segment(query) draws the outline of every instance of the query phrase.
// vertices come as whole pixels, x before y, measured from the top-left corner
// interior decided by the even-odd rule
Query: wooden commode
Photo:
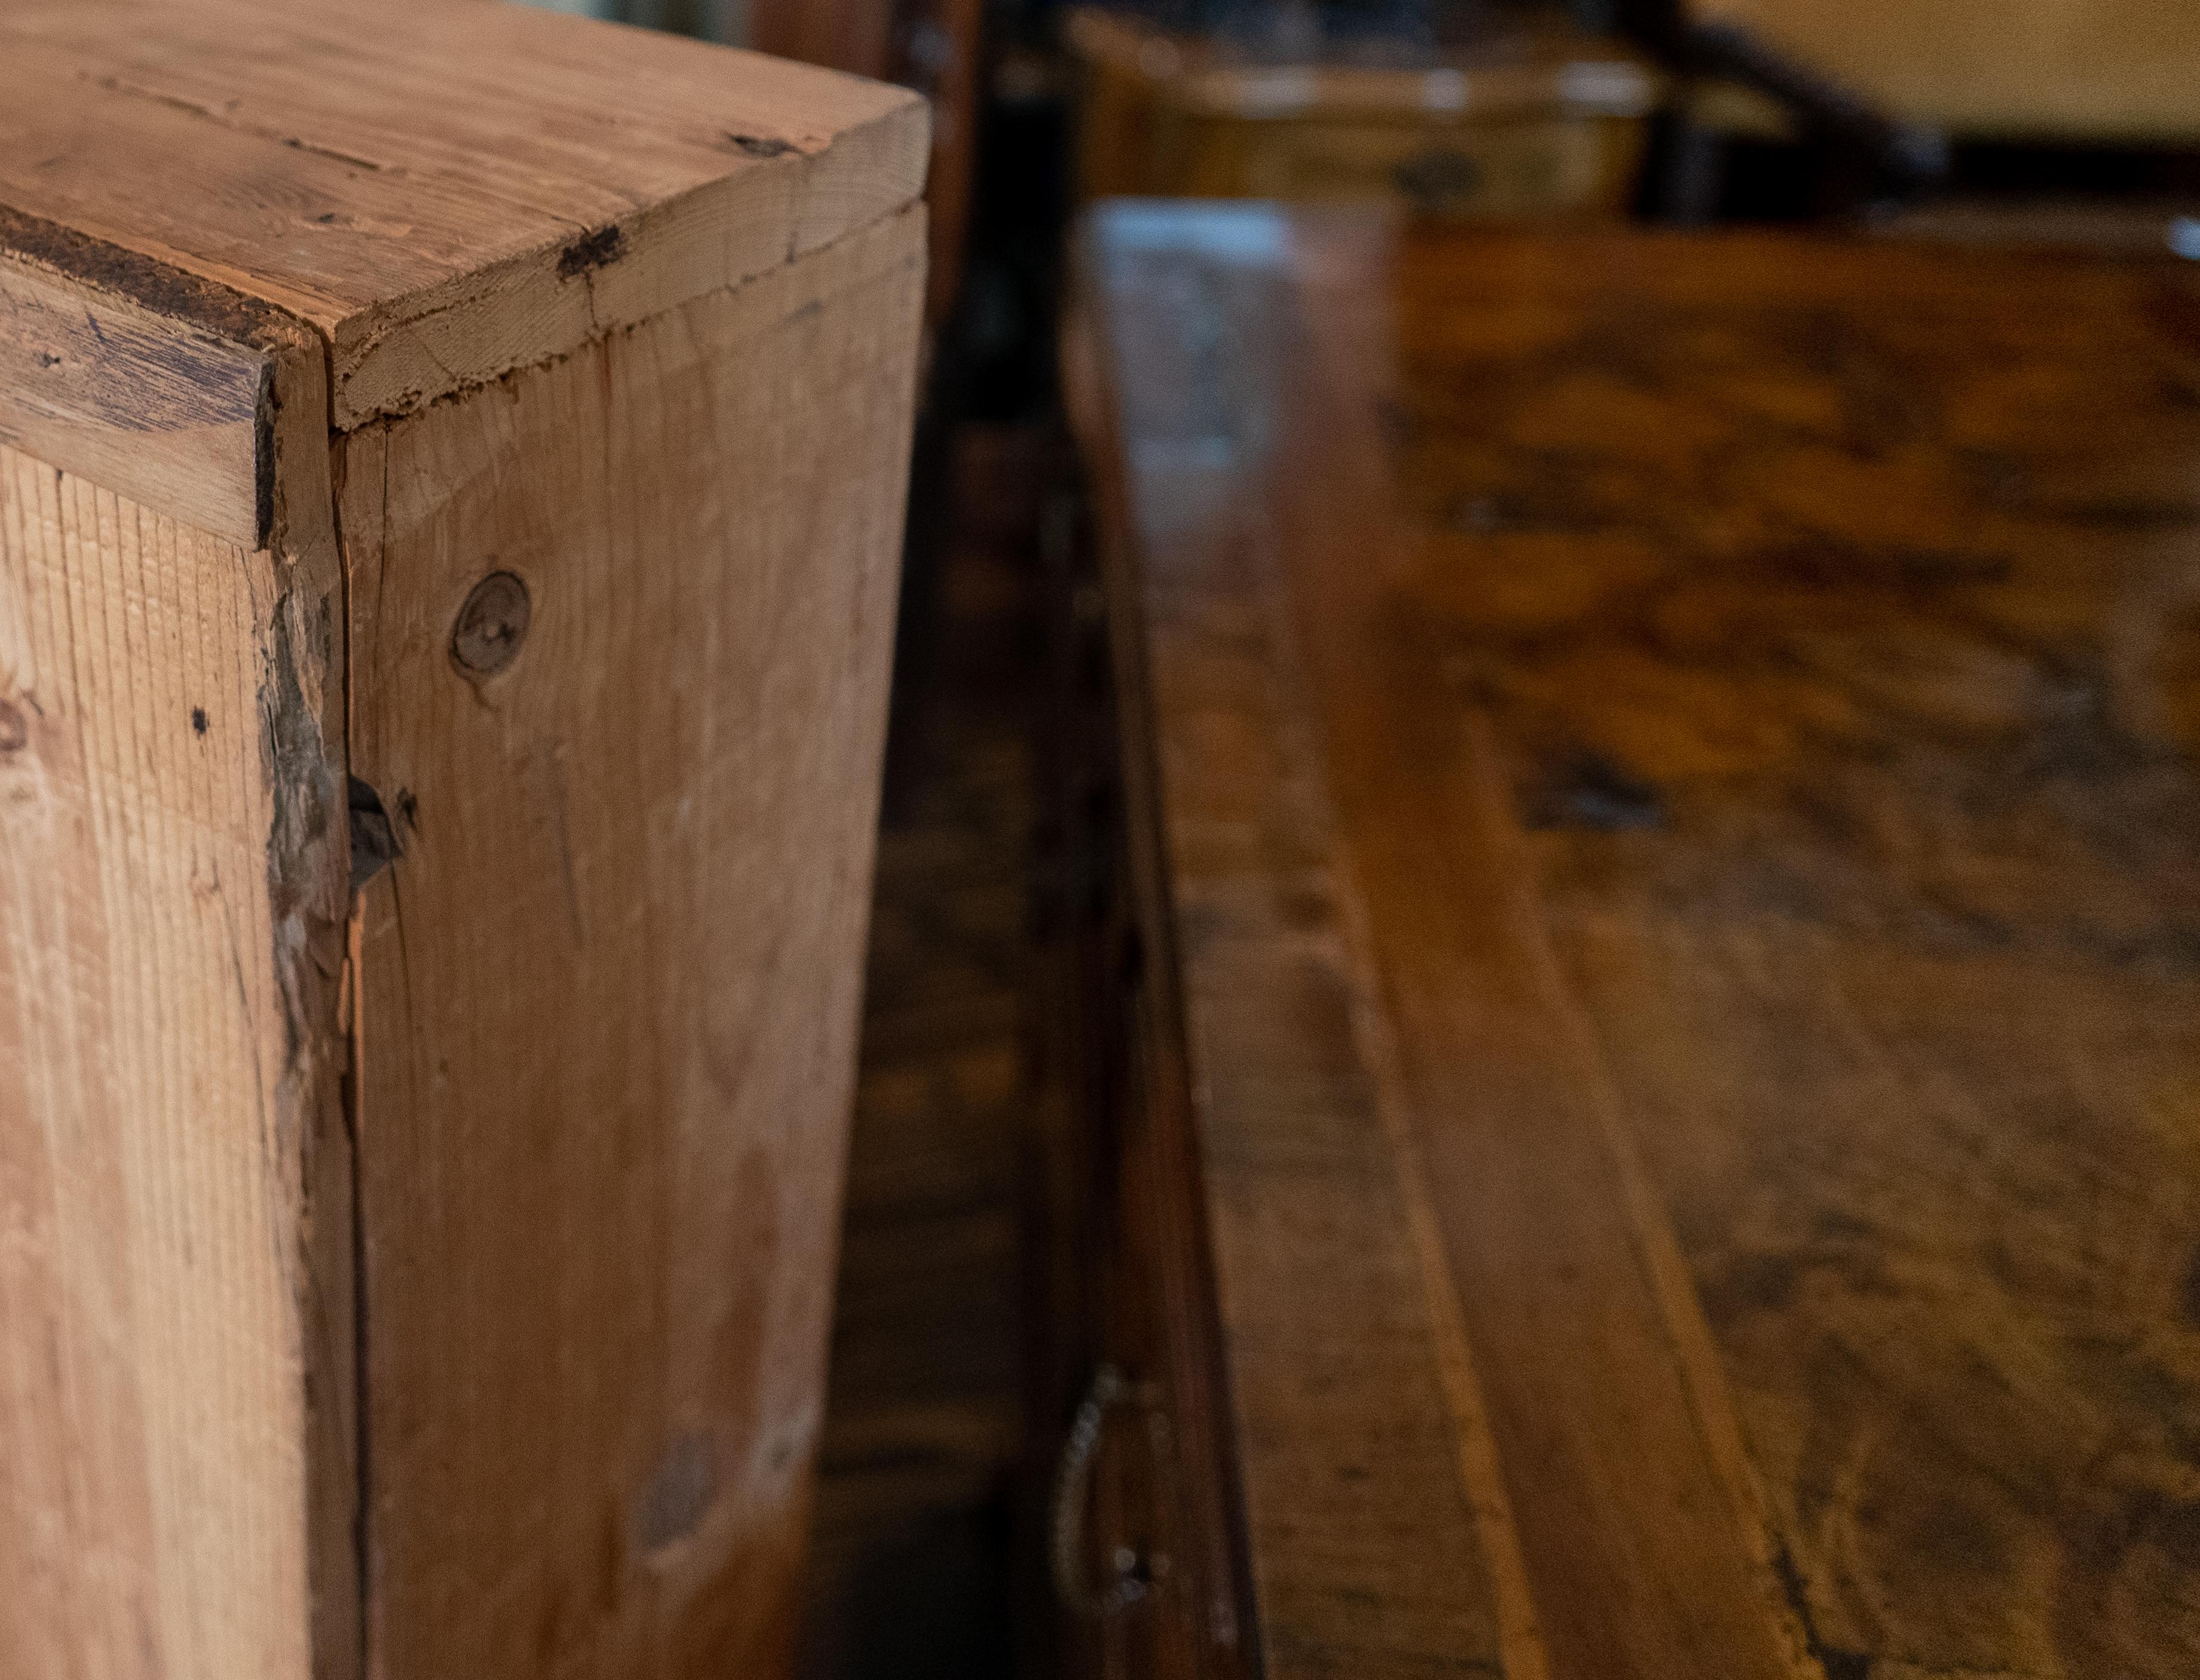
[[[1067,592],[1065,643],[1109,634],[1067,664],[1091,719],[1056,811],[1076,849],[1061,925],[1053,1173],[1062,1572],[1079,1673],[1536,1680],[2127,1680],[2200,1672],[2200,291],[2189,268],[1753,235],[1401,231],[1374,217],[1128,204],[1090,221],[1067,366],[1099,518],[1093,581]]]

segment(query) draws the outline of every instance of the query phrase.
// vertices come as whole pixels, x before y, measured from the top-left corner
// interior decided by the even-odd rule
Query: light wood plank
[[[313,1630],[305,1534],[315,1492],[307,1453],[309,1342],[323,1324],[302,1203],[319,1154],[339,1146],[312,963],[339,961],[326,839],[281,837],[326,792],[307,670],[286,646],[328,606],[303,601],[301,574],[0,446],[0,1672],[72,1677],[302,1675]]]
[[[817,1428],[869,888],[922,276],[922,214],[918,209],[739,291],[715,294],[463,402],[359,432],[345,442],[344,523],[354,627],[354,765],[394,813],[403,854],[367,887],[362,916],[360,1086],[367,1326],[370,1660],[387,1677],[767,1673],[785,1659]],[[524,579],[532,624],[507,670],[471,681],[453,662],[452,623],[485,572]]]

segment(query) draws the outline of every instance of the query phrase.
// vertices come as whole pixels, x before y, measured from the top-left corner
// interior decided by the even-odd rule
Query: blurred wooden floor
[[[1011,1668],[1010,1478],[1021,1439],[1018,1205],[1023,1129],[1032,715],[1040,687],[1033,543],[1044,463],[1032,432],[966,427],[945,453],[936,604],[904,623],[926,652],[902,666],[879,858],[863,1051],[805,1634],[804,1680],[992,1677]]]

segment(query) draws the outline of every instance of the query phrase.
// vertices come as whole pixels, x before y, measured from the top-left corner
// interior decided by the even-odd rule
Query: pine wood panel
[[[1506,1673],[2127,1676],[2190,1671],[2191,1256],[2200,1250],[2200,1161],[2192,1155],[2200,776],[2191,463],[2200,457],[2200,350],[2189,279],[2172,266],[2049,262],[1772,238],[1390,237],[1352,219],[1139,208],[1097,220],[1089,278],[1121,437],[1122,532],[1150,686],[1167,924],[1179,943],[1264,1637],[1274,1672],[1327,1671],[1301,1580],[1343,1581],[1355,1539],[1394,1558],[1401,1616],[1434,1558],[1484,1583]],[[1267,1230],[1261,1271],[1233,1261],[1228,1226],[1344,1180],[1343,1157],[1291,1152],[1291,1196],[1248,1169],[1253,1143],[1284,1149],[1299,1102],[1395,1177],[1431,1306],[1425,1356],[1460,1360],[1443,1410],[1469,1492],[1485,1463],[1506,1496],[1473,1501],[1481,1555],[1419,1519],[1387,1531],[1315,1491],[1349,1466],[1313,1417],[1255,1416],[1255,1323],[1302,1304],[1267,1292],[1279,1248],[1340,1274],[1371,1238],[1324,1220]],[[1255,967],[1273,983],[1313,948],[1340,951],[1356,1002],[1351,1041],[1303,1063],[1241,1007]],[[1366,1305],[1296,1337],[1346,1366],[1395,1292],[1371,1284]],[[1295,1480],[1266,1472],[1280,1432],[1308,1460]]]
[[[343,523],[353,598],[354,772],[383,794],[402,853],[368,888],[359,950],[366,1367],[369,1658],[388,1677],[767,1672],[785,1660],[817,1430],[876,804],[922,268],[922,212],[912,210],[831,254],[693,304],[492,391],[346,439]],[[483,681],[453,664],[450,627],[476,583],[494,571],[524,580],[532,619],[515,663]]]
[[[716,288],[761,273],[893,212],[922,187],[926,112],[914,95],[752,55],[517,8],[405,0],[372,10],[255,0],[114,0],[91,6],[33,2],[0,14],[12,91],[0,114],[0,201],[236,288],[314,325],[331,341],[334,418],[340,430],[540,361]]]
[[[303,1674],[312,1634],[306,1525],[322,1496],[306,1450],[308,1369],[342,1380],[322,1306],[320,1261],[301,1231],[311,1185],[342,1157],[325,1048],[335,1000],[300,965],[341,963],[341,850],[327,844],[332,784],[315,740],[310,630],[330,601],[305,598],[289,562],[241,548],[0,446],[0,1321],[8,1326],[0,1384],[0,1671],[50,1676]],[[294,820],[321,831],[289,846],[270,837]]]

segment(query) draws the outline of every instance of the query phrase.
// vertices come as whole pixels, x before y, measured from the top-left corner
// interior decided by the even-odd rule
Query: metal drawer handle
[[[1121,1406],[1151,1407],[1154,1396],[1151,1384],[1132,1382],[1116,1366],[1101,1365],[1074,1420],[1056,1477],[1051,1508],[1051,1568],[1056,1591],[1063,1605],[1078,1615],[1097,1620],[1113,1617],[1146,1597],[1161,1566],[1127,1543],[1115,1548],[1107,1584],[1096,1589],[1083,1547],[1094,1463],[1110,1412]]]

